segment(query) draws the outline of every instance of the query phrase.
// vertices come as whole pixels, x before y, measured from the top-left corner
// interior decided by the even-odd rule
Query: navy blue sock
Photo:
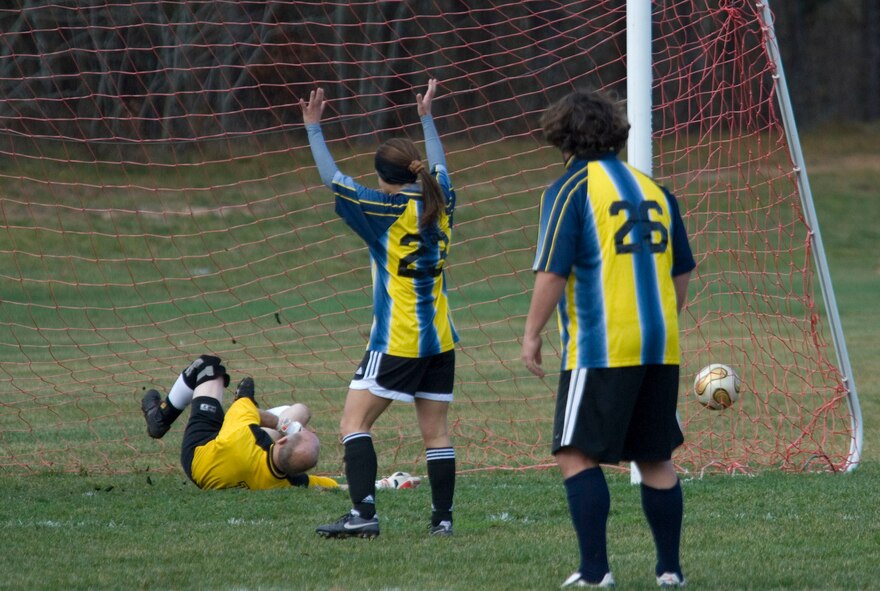
[[[349,493],[354,509],[358,511],[362,517],[369,519],[375,515],[375,483],[377,471],[377,458],[370,433],[359,433],[350,434],[343,438],[345,470],[347,480],[349,487]]]
[[[610,495],[604,475],[600,467],[587,469],[564,480],[571,517],[577,537],[581,555],[580,574],[587,582],[598,583],[609,570],[606,539],[607,521],[610,510]]]
[[[671,489],[657,489],[641,484],[641,498],[643,510],[653,535],[657,554],[656,575],[658,576],[666,572],[673,572],[683,578],[680,563],[680,545],[683,515],[683,496],[679,481]]]
[[[436,526],[442,521],[452,521],[452,513],[456,474],[456,465],[454,448],[448,447],[446,448],[430,448],[426,450],[427,468],[432,494],[432,525]]]

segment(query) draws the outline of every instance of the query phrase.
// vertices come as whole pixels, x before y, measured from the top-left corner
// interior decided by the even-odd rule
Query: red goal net
[[[370,185],[373,181],[372,154],[378,142],[395,134],[422,140],[413,100],[431,75],[441,81],[434,112],[459,200],[448,271],[451,307],[461,339],[451,426],[461,470],[535,467],[548,464],[556,376],[533,378],[519,362],[519,342],[530,295],[538,200],[543,188],[560,174],[559,155],[540,138],[538,118],[547,104],[576,87],[591,86],[626,95],[625,2],[619,1],[402,2],[398,1],[308,2],[233,1],[53,3],[20,0],[18,9],[0,7],[0,470],[6,473],[176,470],[183,419],[161,442],[148,439],[138,405],[145,387],[166,391],[188,361],[207,351],[222,357],[234,380],[252,374],[260,403],[267,407],[295,399],[311,406],[323,445],[322,470],[341,474],[337,427],[348,382],[363,353],[372,316],[367,250],[334,213],[333,199],[314,169],[297,102],[311,90],[322,86],[330,99],[324,132],[342,170]],[[682,470],[842,469],[853,437],[844,385],[829,348],[822,302],[816,297],[810,238],[776,101],[764,24],[753,2],[682,1],[654,6],[654,175],[678,195],[698,264],[682,319],[682,391],[679,410],[687,441],[674,458]],[[419,470],[424,453],[411,406],[395,404],[374,430],[381,469]],[[745,385],[736,407],[720,412],[703,409],[690,390],[693,375],[715,361],[736,367]],[[557,334],[546,337],[545,366],[557,368]]]

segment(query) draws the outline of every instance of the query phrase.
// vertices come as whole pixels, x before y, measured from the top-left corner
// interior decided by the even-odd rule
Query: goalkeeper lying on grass
[[[305,474],[317,465],[320,446],[316,434],[303,428],[312,416],[307,406],[299,403],[269,410],[259,409],[254,399],[254,380],[249,377],[243,378],[236,389],[233,402],[225,414],[222,406],[224,392],[229,383],[229,377],[219,357],[202,355],[182,372],[164,402],[156,390],[148,390],[141,403],[149,435],[157,439],[163,437],[186,406],[192,406],[182,443],[181,462],[186,475],[201,489],[219,489],[237,487],[253,489],[269,489],[297,486],[339,488],[338,482],[330,478]]]

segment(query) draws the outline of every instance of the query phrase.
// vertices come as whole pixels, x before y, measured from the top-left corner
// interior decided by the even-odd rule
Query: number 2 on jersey
[[[400,247],[408,247],[416,243],[416,249],[400,259],[398,266],[398,276],[420,279],[439,276],[442,272],[447,255],[449,240],[445,234],[438,232],[437,241],[440,257],[435,266],[427,268],[420,268],[416,266],[419,259],[428,253],[431,246],[421,234],[404,234],[400,241]]]

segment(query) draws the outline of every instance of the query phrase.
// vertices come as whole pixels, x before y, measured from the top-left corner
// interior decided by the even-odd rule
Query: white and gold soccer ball
[[[741,381],[734,369],[727,365],[717,363],[708,365],[699,371],[694,380],[694,391],[699,402],[706,407],[713,410],[722,410],[730,407],[738,400],[741,388]]]

